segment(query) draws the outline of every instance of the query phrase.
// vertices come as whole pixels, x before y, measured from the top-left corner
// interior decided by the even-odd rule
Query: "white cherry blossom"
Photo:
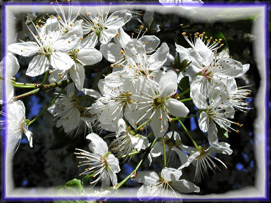
[[[132,15],[130,11],[126,10],[115,11],[115,12],[110,15],[109,16],[109,11],[105,12],[103,10],[97,11],[96,12],[94,9],[90,11],[92,12],[87,12],[87,16],[82,16],[84,19],[83,30],[84,34],[88,34],[88,35],[84,40],[88,43],[95,44],[95,46],[99,40],[102,44],[106,44],[109,43],[112,38],[115,37],[118,32],[118,29],[125,25],[132,17]]]
[[[79,43],[82,32],[78,32],[81,28],[81,24],[78,20],[74,27],[74,29],[67,33],[63,35],[60,30],[60,26],[58,21],[56,17],[53,16],[48,19],[43,27],[36,28],[37,36],[29,29],[36,41],[37,42],[27,42],[15,43],[8,46],[8,50],[13,53],[26,57],[35,56],[30,62],[27,70],[26,75],[33,77],[40,75],[49,70],[50,66],[55,70],[66,70],[71,68],[74,63],[66,52],[71,50]]]
[[[79,162],[79,167],[84,166],[89,166],[79,175],[85,175],[92,174],[92,176],[96,178],[95,180],[90,183],[94,186],[100,179],[102,183],[102,188],[106,188],[110,186],[111,182],[113,186],[117,184],[117,177],[116,173],[120,172],[119,162],[117,158],[112,154],[108,151],[108,147],[105,141],[96,134],[94,133],[90,133],[86,138],[92,142],[88,145],[92,153],[89,152],[81,149],[76,148],[76,152],[73,154],[77,154],[76,158],[80,159],[84,159],[85,160]]]
[[[164,75],[163,75],[158,84],[154,81],[145,78],[141,78],[137,83],[139,90],[140,88],[139,94],[140,96],[136,98],[132,98],[134,102],[132,104],[130,110],[125,112],[125,117],[134,128],[145,120],[150,119],[150,125],[156,137],[161,137],[167,132],[168,126],[168,121],[172,121],[168,114],[178,117],[184,117],[188,114],[189,110],[183,103],[171,97],[176,93],[177,89],[177,74],[173,71],[169,71]]]
[[[131,127],[126,125],[125,121],[122,119],[121,118],[118,122],[118,130],[116,133],[116,139],[112,142],[110,143],[109,147],[111,152],[115,154],[117,157],[126,155],[130,153],[135,149],[135,150],[140,151],[143,149],[146,149],[149,143],[148,139],[145,137],[139,134],[135,134],[131,129]]]
[[[1,61],[0,66],[0,90],[1,88],[0,95],[0,104],[4,103],[3,102],[3,89],[5,86],[6,99],[8,101],[10,101],[12,98],[14,94],[14,89],[10,79],[16,75],[19,70],[20,67],[17,58],[10,53],[8,53],[6,57]],[[5,60],[5,75],[3,75],[3,60]],[[5,81],[5,85],[4,84]]]
[[[190,151],[190,155],[188,158],[187,162],[180,166],[178,170],[182,170],[184,167],[188,167],[191,163],[194,163],[196,168],[195,172],[195,176],[194,179],[199,182],[200,182],[202,177],[204,177],[209,174],[208,173],[208,169],[212,170],[214,173],[215,169],[221,170],[215,162],[219,162],[221,164],[227,169],[227,166],[219,159],[213,155],[218,153],[231,155],[232,151],[229,144],[224,142],[219,142],[215,144],[211,144],[209,148],[205,149],[200,146],[198,148]]]
[[[134,179],[138,182],[143,184],[139,189],[136,195],[140,198],[145,198],[147,197],[151,199],[152,198],[162,197],[179,198],[181,197],[179,193],[188,193],[199,192],[200,190],[201,189],[191,182],[188,181],[184,179],[179,179],[182,175],[182,171],[172,168],[167,168],[167,167],[162,169],[161,174],[158,175],[156,172],[152,171],[140,171]]]
[[[234,130],[231,126],[231,124],[238,124],[228,119],[233,119],[235,111],[231,105],[229,101],[229,95],[226,86],[222,83],[214,82],[216,81],[211,82],[207,89],[202,89],[200,78],[199,80],[195,80],[194,84],[191,87],[190,95],[194,103],[199,110],[200,108],[199,128],[204,132],[208,132],[208,139],[210,143],[217,143],[217,134],[218,130],[215,124],[217,124],[222,128],[228,131],[230,129],[239,132],[238,130]]]
[[[10,103],[7,104],[7,147],[8,151],[12,152],[16,152],[19,146],[23,133],[27,137],[29,144],[30,147],[33,147],[33,136],[32,132],[28,130],[28,124],[26,120],[25,111],[25,107],[22,101],[19,101],[21,100]]]

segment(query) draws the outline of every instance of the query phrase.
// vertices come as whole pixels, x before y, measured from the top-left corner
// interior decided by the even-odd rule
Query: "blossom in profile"
[[[135,134],[134,131],[132,131],[130,126],[127,126],[127,125],[123,119],[118,120],[118,130],[116,133],[116,139],[111,142],[109,146],[111,152],[118,156],[124,156],[130,153],[134,150],[141,151],[142,149],[146,149],[149,143],[148,139],[145,137],[139,134]]]
[[[7,102],[8,100],[9,102],[12,98],[14,94],[14,90],[11,81],[9,80],[16,75],[20,68],[19,63],[16,57],[10,53],[8,53],[6,57],[1,61],[0,66],[0,90],[1,88],[0,95],[0,103],[1,105],[4,101],[3,100],[3,92],[2,90],[4,86],[5,88]],[[3,60],[5,60],[5,75],[3,75]],[[4,84],[3,81],[5,81],[5,86],[2,84]]]
[[[200,188],[191,182],[188,181],[184,179],[179,179],[182,175],[182,171],[172,168],[168,168],[166,167],[162,169],[161,174],[158,175],[156,172],[152,171],[139,171],[134,179],[138,182],[143,184],[139,189],[137,193],[138,198],[139,197],[147,197],[151,198],[162,197],[179,198],[181,197],[179,193],[188,193],[199,192]]]
[[[102,188],[106,188],[110,186],[110,182],[113,186],[117,184],[117,177],[116,173],[120,172],[119,162],[117,158],[110,152],[109,153],[108,147],[105,141],[95,133],[90,133],[86,138],[92,142],[89,145],[90,152],[80,149],[76,148],[74,154],[77,154],[76,158],[81,159],[85,159],[82,161],[80,161],[78,167],[84,166],[88,166],[87,167],[81,174],[78,175],[86,175],[91,174],[95,179],[94,181],[90,182],[93,186],[94,185],[99,181],[101,181],[102,185],[101,184]]]
[[[33,147],[33,136],[32,132],[28,130],[28,122],[25,115],[25,107],[23,102],[19,100],[20,101],[16,101],[7,104],[7,145],[8,151],[16,152],[19,146],[23,133],[27,137],[29,144],[30,147]]]
[[[224,142],[219,142],[215,144],[211,144],[207,149],[200,146],[199,145],[198,149],[194,148],[194,149],[195,150],[191,151],[191,154],[188,158],[186,163],[185,163],[179,167],[179,171],[186,167],[188,167],[192,162],[196,167],[194,179],[199,182],[200,182],[202,178],[208,176],[208,170],[215,172],[215,169],[221,170],[216,163],[217,162],[221,164],[227,169],[227,167],[224,162],[223,162],[214,155],[218,153],[222,154],[226,154],[231,155],[232,151],[229,144]]]
[[[187,160],[187,156],[185,153],[185,152],[190,151],[190,147],[183,144],[180,136],[177,132],[169,131],[164,137],[166,154],[167,158],[167,164],[171,166],[174,165],[174,166],[181,163],[185,163]],[[162,155],[163,155],[163,146],[162,141],[157,141],[150,153],[152,157],[158,157]]]

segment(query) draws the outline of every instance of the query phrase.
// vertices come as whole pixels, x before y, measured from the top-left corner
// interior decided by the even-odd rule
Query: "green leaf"
[[[83,188],[82,183],[81,185],[81,180],[79,180],[75,178],[72,180],[68,181],[65,185],[66,188],[72,188],[80,190],[84,189]]]
[[[183,91],[189,88],[190,87],[189,78],[190,77],[187,76],[183,77],[179,83],[179,87],[181,91]]]
[[[222,128],[216,124],[217,129],[218,127],[218,132],[217,136],[221,138],[225,137],[228,138],[228,131],[223,128]]]
[[[93,177],[94,173],[87,175],[83,178],[82,183],[83,181],[83,185],[87,185],[88,180],[92,177]]]
[[[222,42],[220,42],[224,44],[224,46],[222,48],[222,49],[227,48],[229,48],[228,43],[224,35],[220,32],[219,32],[214,35],[214,39],[219,39],[217,40],[222,39]]]

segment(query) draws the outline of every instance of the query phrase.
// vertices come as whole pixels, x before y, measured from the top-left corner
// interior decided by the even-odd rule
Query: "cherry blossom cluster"
[[[175,43],[175,49],[171,50],[166,42],[162,42],[155,34],[148,34],[149,29],[142,25],[135,27],[136,33],[129,33],[124,26],[138,17],[136,12],[123,9],[112,12],[99,9],[83,8],[74,15],[71,7],[60,6],[55,9],[57,14],[45,15],[41,21],[28,17],[26,25],[33,40],[16,42],[8,46],[8,53],[5,58],[5,74],[1,73],[1,87],[4,80],[6,102],[1,98],[1,103],[7,104],[7,147],[11,152],[15,153],[24,133],[31,147],[35,147],[32,132],[27,128],[47,110],[51,113],[57,128],[62,128],[67,135],[84,134],[89,145],[89,150],[76,148],[74,153],[79,160],[79,166],[84,168],[80,176],[88,177],[91,186],[99,185],[104,189],[111,190],[120,189],[129,178],[142,184],[137,193],[138,197],[178,197],[183,193],[196,193],[201,190],[193,181],[200,182],[210,171],[214,171],[221,166],[227,166],[215,155],[219,154],[231,155],[232,151],[228,143],[220,141],[217,131],[222,130],[226,133],[233,131],[238,132],[242,124],[234,121],[235,111],[245,111],[249,109],[247,100],[251,90],[237,86],[236,78],[243,76],[249,69],[249,64],[244,65],[230,57],[229,50],[223,46],[222,39],[214,39],[204,33],[182,34],[190,48]],[[55,96],[51,103],[33,120],[26,119],[24,103],[19,99],[48,89],[55,89]],[[191,102],[198,113],[198,124],[203,136],[208,142],[207,148],[195,141],[183,123],[185,119],[192,116],[186,102]],[[30,57],[26,75],[32,77],[43,75],[44,79],[40,84],[22,83],[17,82],[14,77],[21,67],[15,56]],[[97,79],[97,85],[90,87],[84,80],[91,76],[85,75],[85,69],[96,64],[102,69],[107,68],[111,71]],[[120,165],[140,155],[142,159],[127,178],[119,181],[117,175],[121,170]],[[159,172],[139,170],[145,159],[151,165],[156,157],[162,157],[164,166]],[[195,166],[194,180],[181,179],[184,167],[190,167],[191,163]],[[178,62],[187,65],[179,72],[168,65],[173,57],[178,58]],[[30,92],[15,96],[13,87],[20,88],[33,88]],[[190,88],[184,90],[179,87],[180,82],[185,76],[189,78]],[[182,143],[181,136],[178,132],[183,132],[191,142],[191,146]],[[107,67],[101,67],[102,61],[110,62]],[[98,136],[102,132],[109,132],[107,137]],[[174,129],[175,124],[181,126],[182,130]],[[191,97],[183,97],[186,93]]]

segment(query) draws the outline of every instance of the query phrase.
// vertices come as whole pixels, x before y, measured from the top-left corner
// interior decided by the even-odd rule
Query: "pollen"
[[[122,50],[119,52],[123,55],[125,52]]]
[[[140,29],[143,29],[145,27],[142,25],[141,24]]]
[[[159,117],[159,120],[162,120],[162,117]]]
[[[118,33],[116,33],[115,37],[117,37],[121,34]]]

